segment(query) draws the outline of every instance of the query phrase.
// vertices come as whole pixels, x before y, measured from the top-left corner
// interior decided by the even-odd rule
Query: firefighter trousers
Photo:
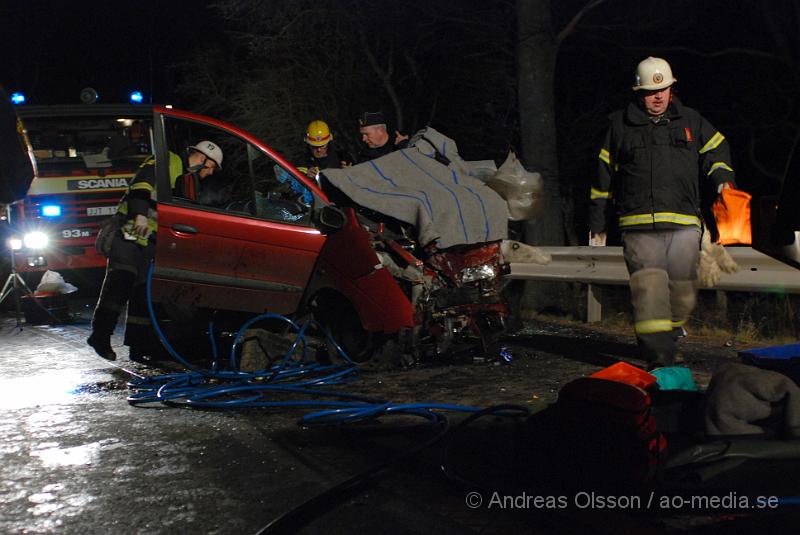
[[[146,283],[148,269],[155,252],[155,243],[151,240],[147,246],[141,246],[132,241],[125,240],[119,230],[112,243],[111,251],[107,264],[105,276],[92,320],[93,336],[107,339],[113,332],[120,315],[127,306],[128,310],[124,343],[132,347],[138,345],[150,343],[154,338],[147,306]]]
[[[696,304],[697,286],[697,273],[700,249],[700,229],[695,227],[684,229],[666,230],[628,231],[622,234],[624,257],[630,276],[630,286],[634,320],[634,328],[642,356],[651,366],[672,365],[676,352],[676,338],[675,331],[683,326]]]

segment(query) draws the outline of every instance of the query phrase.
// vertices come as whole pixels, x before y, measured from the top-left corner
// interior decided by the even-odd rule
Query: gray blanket
[[[706,432],[710,435],[735,435],[779,433],[794,438],[800,437],[800,388],[788,377],[777,372],[737,363],[731,363],[723,366],[714,374],[707,390],[704,414]]]
[[[342,169],[326,169],[324,173],[331,183],[358,204],[412,225],[416,228],[419,241],[423,246],[435,241],[439,248],[505,239],[507,235],[508,210],[506,201],[481,181],[465,173],[457,158],[448,167],[435,160],[429,144],[421,144],[420,148],[410,147],[364,163]],[[450,149],[448,157],[458,156]]]

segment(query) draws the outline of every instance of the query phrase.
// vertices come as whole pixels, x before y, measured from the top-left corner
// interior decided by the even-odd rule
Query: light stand
[[[14,251],[11,249],[11,272],[7,278],[0,294],[0,304],[13,292],[15,301],[15,309],[16,327],[22,331],[20,289],[24,289],[27,295],[32,295],[31,291],[24,281],[17,272],[15,268],[14,255]]]
[[[15,250],[9,242],[8,247],[10,254],[10,262],[11,272],[7,278],[0,293],[0,305],[13,292],[15,301],[15,311],[16,327],[21,331],[23,327],[20,294],[20,290],[23,289],[33,299],[33,294],[25,282],[16,270],[15,254]],[[11,228],[11,209],[9,204],[6,208],[7,212],[7,222]]]

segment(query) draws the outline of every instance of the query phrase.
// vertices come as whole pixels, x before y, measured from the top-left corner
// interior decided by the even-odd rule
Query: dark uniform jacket
[[[619,226],[621,231],[679,228],[690,226],[700,226],[700,205],[699,180],[708,178],[718,185],[734,181],[729,146],[723,135],[718,131],[694,109],[684,106],[674,97],[664,116],[655,123],[638,103],[634,102],[610,116],[611,125],[599,154],[599,169],[590,194],[590,227],[592,232],[603,232],[606,228],[605,214],[606,204],[609,199],[613,200],[619,219]]]
[[[386,155],[396,150],[407,148],[409,143],[408,140],[402,140],[399,144],[394,144],[392,133],[389,138],[383,146],[374,148],[368,147],[365,148],[362,154],[361,160],[362,162],[378,158]]]
[[[308,159],[308,167],[316,167],[320,170],[330,168],[334,168],[338,169],[342,167],[341,162],[342,160],[337,150],[329,145],[327,155],[323,158],[316,158],[311,155]]]

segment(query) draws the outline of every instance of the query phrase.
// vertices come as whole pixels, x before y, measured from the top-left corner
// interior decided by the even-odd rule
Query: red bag
[[[614,479],[609,483],[647,483],[653,479],[659,465],[666,457],[667,440],[659,431],[650,410],[652,398],[645,390],[630,384],[598,378],[584,377],[566,384],[561,390],[555,407],[558,418],[560,440],[565,458],[573,461],[583,474],[598,474],[607,479]]]

